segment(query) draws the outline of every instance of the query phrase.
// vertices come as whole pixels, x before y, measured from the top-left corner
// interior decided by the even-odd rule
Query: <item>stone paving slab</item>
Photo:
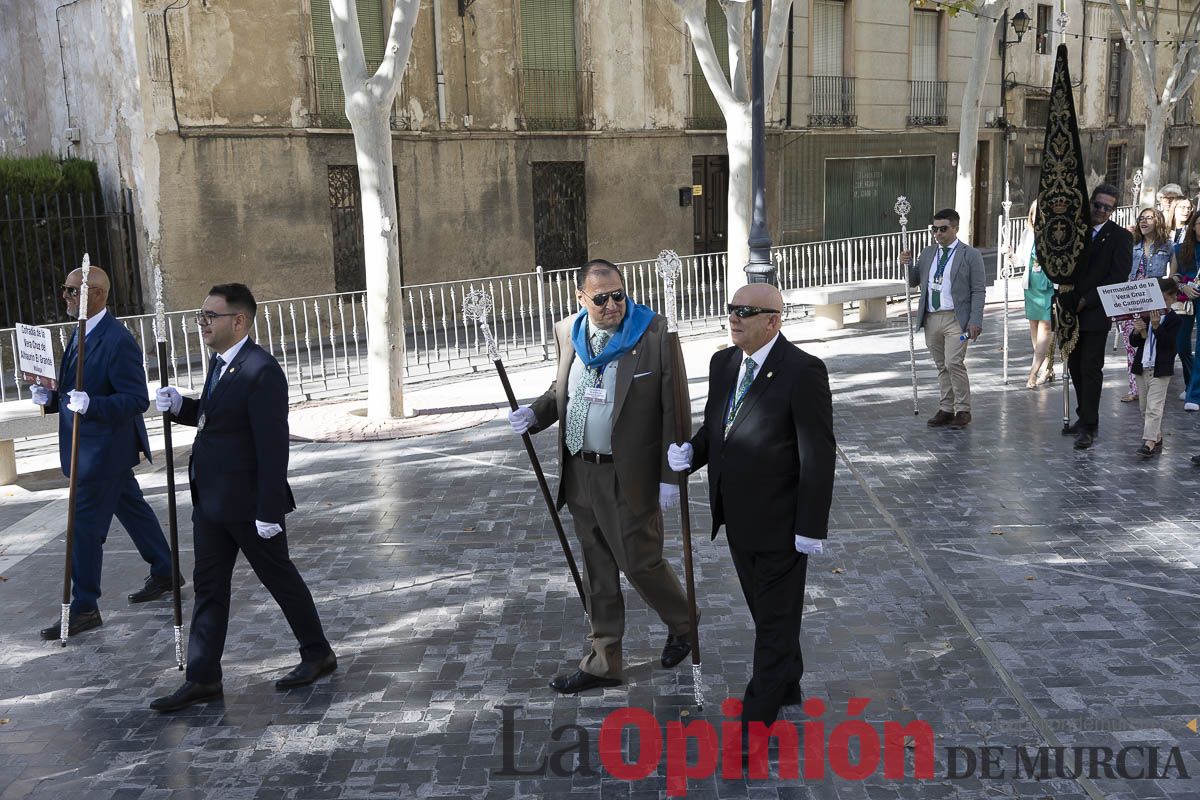
[[[0,596],[0,798],[659,798],[668,790],[665,766],[634,782],[603,770],[596,745],[604,717],[625,706],[649,711],[659,724],[704,719],[720,729],[720,699],[739,695],[750,670],[752,627],[722,538],[709,543],[704,480],[691,481],[707,702],[702,713],[691,704],[691,673],[656,666],[665,630],[636,594],[627,592],[627,686],[577,697],[557,697],[544,684],[579,658],[587,627],[522,449],[500,418],[471,429],[402,441],[292,445],[293,484],[301,509],[288,523],[292,554],[309,583],[339,658],[339,671],[314,686],[279,694],[271,683],[295,661],[294,642],[272,600],[243,563],[235,572],[224,701],[161,717],[145,704],[177,686],[168,603],[126,606],[122,596],[144,578],[144,569],[122,529],[113,529],[106,548],[104,626],[61,648],[36,640],[36,631],[56,615],[62,542],[59,534],[6,568]],[[1185,457],[1200,448],[1196,418],[1170,403],[1164,456],[1148,463],[1134,457],[1140,423],[1136,410],[1117,402],[1123,352],[1111,356],[1100,441],[1082,454],[1058,434],[1062,403],[1056,392],[1001,385],[994,337],[972,347],[975,422],[964,431],[927,430],[935,375],[921,361],[922,417],[913,417],[907,375],[907,335],[894,323],[882,330],[807,345],[830,364],[840,455],[828,550],[810,564],[805,620],[806,696],[824,700],[826,736],[844,722],[850,697],[868,698],[867,722],[925,720],[937,734],[934,781],[825,778],[804,781],[691,779],[688,798],[1194,798],[1196,781],[1012,777],[1016,746],[1159,747],[1177,747],[1188,774],[1200,773],[1200,737],[1183,726],[1200,713],[1196,573],[1200,545],[1193,505],[1198,476]],[[1006,778],[946,779],[947,748],[1005,747]],[[46,472],[23,482],[30,496],[0,501],[0,525],[60,499],[62,480]],[[166,518],[162,459],[138,473],[151,504]],[[558,757],[559,774],[505,775],[534,768],[586,735],[589,746]],[[179,495],[184,571],[191,570],[190,511],[185,491]],[[548,473],[557,471],[550,434],[534,438]],[[682,573],[678,524],[672,517],[667,551]],[[693,409],[702,408],[705,387],[693,368]],[[812,718],[795,706],[784,717],[800,727]]]

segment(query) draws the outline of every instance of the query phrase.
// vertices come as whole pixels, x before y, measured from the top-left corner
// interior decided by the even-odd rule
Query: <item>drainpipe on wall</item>
[[[788,129],[792,128],[793,116],[793,82],[794,78],[793,67],[794,52],[793,48],[794,40],[794,11],[788,17],[787,40],[787,80],[786,103],[786,120],[785,125]]]
[[[433,16],[436,81],[437,104],[440,126],[445,127],[447,120],[447,113],[445,97],[446,91],[446,80],[443,66],[441,13],[439,0],[433,0],[432,5]]]

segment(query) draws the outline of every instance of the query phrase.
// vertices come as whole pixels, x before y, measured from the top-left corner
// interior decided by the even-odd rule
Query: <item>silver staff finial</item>
[[[482,289],[469,291],[464,297],[462,303],[462,308],[464,319],[469,322],[474,321],[478,323],[483,334],[490,355],[493,361],[499,360],[499,352],[487,321],[493,309],[493,299],[487,291]]]
[[[674,250],[666,249],[661,251],[656,260],[656,270],[663,282],[664,288],[664,307],[663,312],[668,322],[668,332],[678,332],[678,326],[676,292],[676,285],[682,270],[682,263],[680,258]]]
[[[161,269],[156,264],[154,274],[155,306],[154,328],[157,342],[166,342],[166,319],[165,306],[163,300],[163,280]]]
[[[906,196],[902,195],[898,197],[894,206],[894,212],[899,216],[901,227],[907,227],[907,217],[911,210],[911,205]]]
[[[84,321],[88,318],[89,280],[89,274],[91,267],[90,257],[88,253],[84,253],[81,264],[82,278],[79,293],[79,298],[78,319]]]

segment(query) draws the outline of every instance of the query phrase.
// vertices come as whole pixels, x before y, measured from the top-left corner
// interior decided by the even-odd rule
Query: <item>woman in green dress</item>
[[[1025,229],[1014,257],[1014,266],[1024,267],[1023,286],[1026,318],[1029,322],[1033,352],[1033,358],[1026,386],[1033,390],[1038,384],[1053,381],[1055,377],[1052,360],[1048,356],[1052,338],[1051,315],[1051,302],[1054,291],[1054,285],[1045,274],[1037,259],[1033,223],[1036,217],[1036,198],[1030,203]]]

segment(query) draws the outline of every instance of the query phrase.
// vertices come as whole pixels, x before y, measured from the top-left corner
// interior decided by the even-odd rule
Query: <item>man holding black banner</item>
[[[1132,263],[1132,234],[1109,219],[1118,203],[1119,189],[1109,184],[1099,184],[1093,191],[1091,197],[1091,238],[1087,253],[1087,274],[1076,278],[1077,291],[1068,295],[1067,300],[1074,300],[1078,318],[1079,338],[1068,359],[1068,365],[1077,400],[1077,421],[1062,428],[1063,435],[1075,435],[1075,449],[1089,449],[1094,442],[1098,429],[1098,413],[1103,380],[1103,367],[1107,343],[1112,323],[1104,311],[1097,287],[1124,282],[1129,275]]]

